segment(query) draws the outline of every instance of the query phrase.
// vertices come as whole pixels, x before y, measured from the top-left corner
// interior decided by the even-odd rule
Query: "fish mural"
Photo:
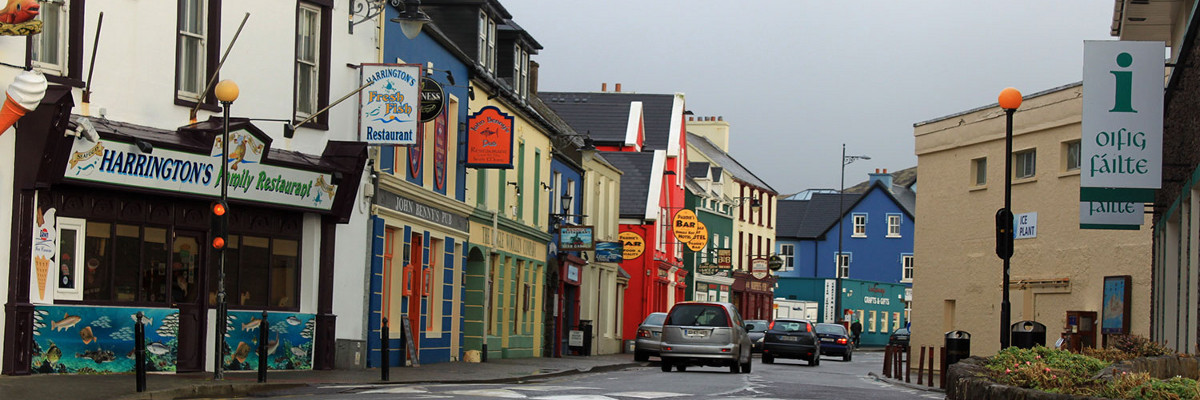
[[[296,326],[301,324],[301,321],[295,316],[290,316],[285,320],[289,325]]]
[[[178,330],[178,309],[49,305],[43,306],[35,306],[33,321],[33,343],[30,360],[33,373],[62,374],[99,374],[132,373],[137,362],[129,355],[134,355],[134,330],[137,311],[142,311],[145,315],[142,322],[146,323],[145,335],[147,346],[146,358],[149,371],[175,371],[178,345],[175,337]]]
[[[259,330],[254,328],[269,328],[269,335],[266,344],[268,369],[295,369],[300,370],[312,368],[313,338],[312,334],[315,330],[315,315],[294,313],[269,313],[264,321],[261,312],[241,311],[230,311],[227,335],[224,346],[227,352],[225,369],[229,371],[246,370],[257,370],[259,362]],[[245,350],[246,354],[239,354],[240,350]]]
[[[250,331],[259,327],[263,320],[256,318],[252,317],[248,322],[240,324],[243,331]]]

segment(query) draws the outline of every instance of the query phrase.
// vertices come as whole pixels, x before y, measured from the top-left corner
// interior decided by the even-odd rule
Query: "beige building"
[[[1035,237],[1015,240],[1010,272],[1011,322],[1031,320],[1045,324],[1047,345],[1054,345],[1069,323],[1068,312],[1094,312],[1096,316],[1073,318],[1082,332],[1094,329],[1097,346],[1102,340],[1097,323],[1102,309],[1103,277],[1131,275],[1131,333],[1147,337],[1150,326],[1150,217],[1139,230],[1081,230],[1079,223],[1079,143],[1081,135],[1082,85],[1078,83],[1027,95],[1014,117],[1012,213],[1032,217]],[[958,329],[971,333],[971,354],[985,356],[999,350],[1002,289],[1002,261],[995,253],[995,212],[1004,205],[1005,112],[994,104],[913,125],[921,188],[917,196],[917,210],[922,210],[913,246],[918,267],[913,281],[912,346],[944,345],[944,332]]]

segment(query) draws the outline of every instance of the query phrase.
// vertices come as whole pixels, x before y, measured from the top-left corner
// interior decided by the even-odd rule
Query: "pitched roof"
[[[915,218],[916,194],[911,186],[917,182],[917,167],[914,166],[906,169],[891,173],[892,181],[891,194],[895,199],[908,214]],[[870,180],[867,180],[845,189],[846,193],[865,193],[869,188]]]
[[[670,127],[674,102],[674,94],[644,94],[620,92],[549,92],[543,91],[538,94],[543,101],[579,132],[588,133],[593,140],[599,144],[624,143],[629,116],[630,104],[635,101],[642,101],[644,128],[645,126],[643,150],[667,150],[670,137]]]
[[[606,160],[611,164],[622,171],[621,182],[621,193],[619,213],[621,217],[634,217],[640,219],[646,214],[646,200],[649,195],[649,188],[654,159],[654,152],[601,152]]]
[[[710,164],[706,162],[690,162],[687,167],[687,177],[692,178],[707,178],[709,173]]]
[[[778,194],[776,191],[746,168],[729,154],[722,150],[714,143],[702,136],[689,132],[687,134],[687,143],[695,147],[695,149],[719,166],[730,172],[732,176],[739,180],[764,189],[773,193]]]

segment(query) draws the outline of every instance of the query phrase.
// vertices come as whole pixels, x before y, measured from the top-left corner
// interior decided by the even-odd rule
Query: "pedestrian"
[[[860,339],[862,328],[862,324],[856,320],[851,324],[850,328],[853,338],[853,343],[855,348],[858,348],[860,343]]]

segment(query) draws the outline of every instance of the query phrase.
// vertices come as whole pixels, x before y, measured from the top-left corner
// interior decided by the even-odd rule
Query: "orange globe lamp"
[[[1008,87],[1001,91],[998,97],[999,106],[1003,109],[1015,110],[1021,105],[1022,99],[1022,95],[1016,88]]]

